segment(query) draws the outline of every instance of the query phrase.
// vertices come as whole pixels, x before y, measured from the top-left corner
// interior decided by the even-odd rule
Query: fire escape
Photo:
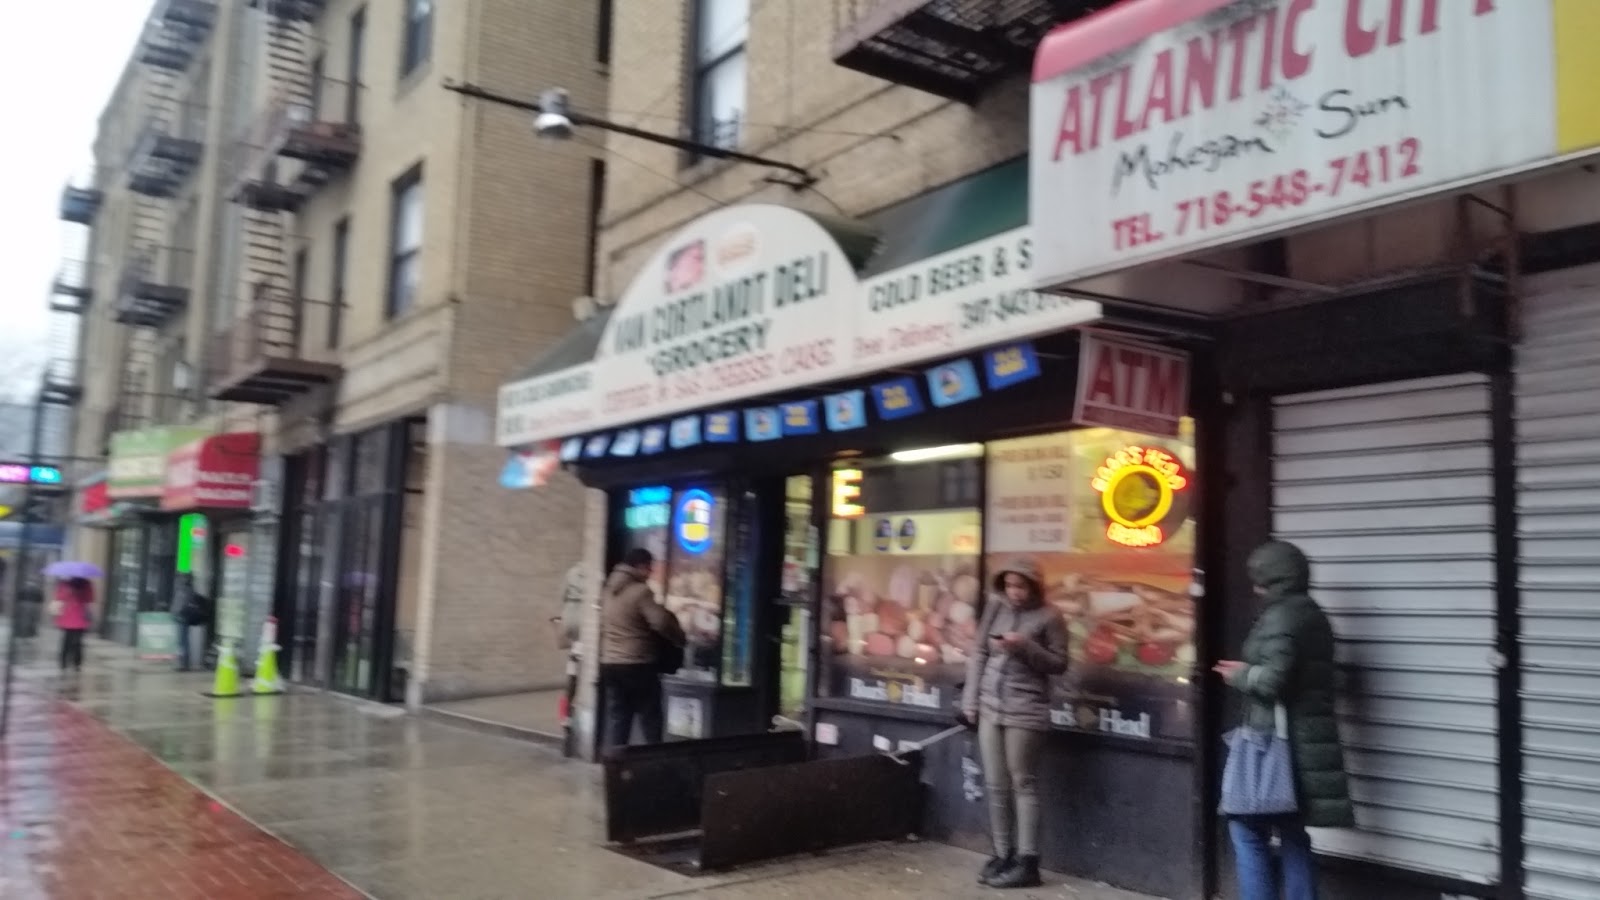
[[[1031,70],[1033,54],[1043,36],[1054,27],[1111,5],[1113,0],[834,0],[836,33],[831,52],[836,64],[876,77],[967,104],[975,103],[983,92],[1005,79]]]
[[[131,207],[128,236],[113,312],[116,322],[130,327],[122,371],[116,428],[131,428],[150,424],[156,415],[154,392],[159,388],[159,333],[187,307],[193,273],[192,250],[173,246],[171,203],[198,168],[203,151],[204,117],[199,105],[180,100],[182,83],[216,21],[217,5],[211,0],[159,0],[137,49],[142,89],[141,108],[146,114],[125,166]]]
[[[104,192],[97,187],[98,179],[92,175],[88,180],[91,187],[79,187],[70,184],[63,189],[60,204],[60,217],[63,222],[83,226],[80,233],[73,236],[73,252],[62,259],[52,285],[49,306],[52,313],[80,315],[87,311],[93,297],[94,275],[86,258],[91,242],[90,234],[104,198]]]
[[[362,139],[357,117],[360,86],[326,79],[311,57],[315,39],[310,30],[325,6],[325,0],[252,0],[265,14],[264,40],[269,76],[269,101],[246,137],[235,147],[230,161],[231,199],[241,207],[245,250],[241,275],[242,299],[232,326],[218,334],[209,357],[213,368],[209,395],[218,400],[276,405],[337,380],[341,370],[332,360],[311,358],[305,345],[307,308],[327,306],[306,298],[303,277],[291,261],[290,218],[325,185],[348,172],[360,156]]]

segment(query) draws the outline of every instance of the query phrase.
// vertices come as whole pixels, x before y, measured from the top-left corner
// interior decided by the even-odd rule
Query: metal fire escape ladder
[[[255,320],[251,325],[257,343],[269,345],[289,340],[297,343],[299,298],[294,298],[288,246],[290,237],[285,209],[266,210],[245,206],[244,213],[245,262],[243,268],[245,307]],[[312,97],[308,44],[312,41],[306,22],[275,15],[267,16],[265,32],[269,101],[273,106],[308,104]],[[275,127],[258,136],[262,158],[255,163],[270,171],[277,168]]]
[[[124,267],[117,298],[119,319],[130,327],[123,363],[116,414],[117,428],[142,427],[153,422],[151,387],[158,359],[157,346],[160,317],[150,317],[138,295],[156,277],[158,257],[171,236],[171,211],[167,192],[151,186],[148,190],[135,189],[129,192],[132,205]],[[167,133],[177,116],[177,74],[165,67],[145,65],[142,74],[145,83],[144,100],[150,125],[160,133]],[[149,130],[136,140],[149,140]]]

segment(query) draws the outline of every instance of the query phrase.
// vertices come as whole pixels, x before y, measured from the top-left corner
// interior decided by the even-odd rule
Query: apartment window
[[[606,164],[603,159],[591,159],[590,170],[590,187],[587,226],[587,239],[586,254],[588,265],[585,281],[585,293],[593,297],[597,288],[598,250],[598,241],[604,204],[606,172]]]
[[[749,0],[696,0],[693,88],[693,136],[699,142],[722,148],[732,148],[738,145],[745,106],[747,65],[746,44],[749,29],[750,7]]]
[[[398,317],[411,309],[415,301],[420,275],[420,261],[423,227],[423,192],[422,173],[420,167],[395,182],[393,186],[390,268],[387,313],[390,318]]]
[[[334,230],[332,246],[332,279],[326,338],[327,349],[335,349],[341,344],[342,320],[347,293],[347,281],[350,220],[346,218],[337,223]]]
[[[598,10],[596,60],[603,65],[608,65],[611,61],[613,25],[613,0],[599,0]]]
[[[325,58],[319,55],[311,64],[309,92],[309,99],[312,121],[320,121],[323,107],[325,88]]]
[[[283,340],[293,355],[298,356],[301,349],[301,336],[303,325],[303,313],[309,267],[309,248],[299,248],[293,256],[291,274],[292,284],[291,311],[292,317],[288,326],[289,332],[278,339]]]
[[[405,0],[406,16],[401,72],[402,76],[409,74],[429,59],[431,51],[433,12],[433,0]]]
[[[360,89],[364,59],[364,47],[366,27],[366,10],[364,6],[353,14],[350,21],[346,79],[346,122],[353,125],[359,123]]]

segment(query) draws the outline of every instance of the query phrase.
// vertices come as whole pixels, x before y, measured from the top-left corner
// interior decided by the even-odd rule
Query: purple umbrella
[[[75,578],[92,579],[102,578],[104,574],[100,567],[92,563],[80,561],[59,561],[46,566],[42,573],[46,576],[61,579],[71,579]]]

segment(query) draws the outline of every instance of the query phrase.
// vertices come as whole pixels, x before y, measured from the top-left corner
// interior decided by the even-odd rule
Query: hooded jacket
[[[1291,543],[1273,541],[1260,546],[1247,560],[1251,582],[1265,590],[1263,608],[1242,645],[1241,661],[1246,664],[1231,676],[1228,683],[1245,696],[1245,723],[1256,730],[1271,731],[1275,728],[1275,706],[1281,702],[1287,713],[1298,795],[1304,824],[1314,827],[1353,827],[1355,823],[1337,724],[1335,705],[1336,686],[1335,636],[1327,616],[1309,595],[1309,564],[1303,553]]]
[[[1004,727],[1043,731],[1050,729],[1050,677],[1065,672],[1068,664],[1068,633],[1058,610],[1044,603],[1040,573],[1034,561],[1022,559],[997,572],[992,583],[999,596],[989,598],[969,657],[962,709],[976,710],[980,721],[991,721]],[[1027,579],[1032,588],[1028,603],[1015,608],[1004,595],[1004,578],[1011,573]],[[1011,631],[1021,634],[1026,639],[1013,651],[1003,650],[994,639]]]
[[[617,565],[609,575],[603,589],[603,627],[600,662],[607,665],[655,664],[658,660],[657,634],[680,648],[687,642],[684,633],[675,615],[657,602],[644,574],[627,565]]]

